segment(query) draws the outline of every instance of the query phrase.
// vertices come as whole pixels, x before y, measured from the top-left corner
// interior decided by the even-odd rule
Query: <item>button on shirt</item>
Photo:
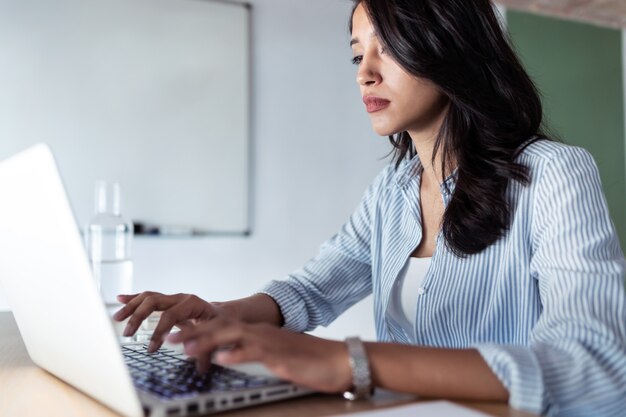
[[[531,183],[526,186],[512,180],[507,190],[507,198],[511,211],[511,224],[506,235],[478,254],[459,259],[448,250],[440,234],[425,281],[429,289],[417,306],[414,337],[409,337],[390,315],[389,306],[395,281],[410,255],[422,238],[419,192],[422,167],[417,157],[405,161],[396,169],[390,165],[381,172],[367,190],[358,208],[335,236],[323,244],[318,255],[283,281],[272,281],[262,291],[272,297],[280,307],[286,328],[300,332],[331,323],[338,315],[369,294],[373,294],[377,340],[446,348],[475,348],[509,392],[509,405],[531,412],[572,416],[619,416],[626,408],[626,299],[624,287],[625,263],[615,230],[609,216],[596,165],[586,150],[542,139],[526,147],[516,160],[529,168]],[[444,203],[448,205],[456,182],[456,172],[441,187]]]

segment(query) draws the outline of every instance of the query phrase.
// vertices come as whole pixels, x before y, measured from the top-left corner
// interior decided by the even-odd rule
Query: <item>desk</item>
[[[51,417],[113,417],[119,415],[43,370],[35,366],[29,358],[11,312],[0,312],[0,417],[42,416]],[[224,417],[290,417],[294,416],[305,417],[324,416],[334,414],[347,414],[353,412],[382,408],[417,401],[411,397],[379,392],[371,401],[361,402],[349,402],[337,395],[315,395],[223,413]],[[493,416],[508,417],[533,417],[533,415],[512,409],[502,404],[459,402],[457,403]]]

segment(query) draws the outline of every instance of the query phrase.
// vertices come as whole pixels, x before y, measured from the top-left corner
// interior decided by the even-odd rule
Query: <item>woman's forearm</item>
[[[453,349],[433,348],[386,343],[366,342],[365,345],[370,363],[373,384],[378,387],[396,391],[413,393],[425,397],[443,397],[448,398],[506,402],[509,396],[508,392],[475,349]],[[282,327],[283,318],[279,307],[271,297],[265,294],[256,294],[245,298],[216,304],[230,315],[248,323],[267,323]],[[346,367],[350,366],[346,357]]]
[[[473,349],[450,349],[432,348],[385,343],[373,343],[365,343],[370,362],[373,384],[378,387],[397,391],[414,393],[426,397],[438,397],[492,401],[508,401],[508,392],[488,366],[477,351]]]
[[[248,297],[227,302],[215,303],[219,308],[223,308],[228,314],[238,319],[248,323],[267,323],[281,327],[284,321],[279,307],[275,301],[269,296],[265,294],[255,294]]]

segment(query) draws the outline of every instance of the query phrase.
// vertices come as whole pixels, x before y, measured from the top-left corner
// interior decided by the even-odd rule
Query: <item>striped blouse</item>
[[[526,186],[512,180],[507,192],[513,220],[506,235],[480,253],[463,259],[452,254],[439,234],[431,265],[419,295],[414,336],[406,333],[389,315],[390,293],[401,269],[422,238],[419,197],[421,165],[417,157],[404,161],[398,169],[388,165],[370,185],[356,210],[336,235],[322,245],[318,255],[284,280],[271,282],[261,291],[275,299],[282,312],[286,328],[298,332],[309,331],[320,325],[326,326],[345,310],[368,295],[373,294],[376,333],[379,341],[449,348],[475,348],[508,390],[510,406],[535,413],[571,416],[623,416],[626,411],[626,297],[624,285],[626,265],[602,190],[597,168],[590,154],[583,149],[541,139],[530,145],[517,158],[530,169],[532,183]],[[440,186],[445,204],[449,202],[455,183],[454,174]]]

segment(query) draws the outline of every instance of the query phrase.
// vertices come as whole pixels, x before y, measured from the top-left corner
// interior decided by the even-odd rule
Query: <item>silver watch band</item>
[[[350,366],[352,371],[352,390],[344,392],[343,397],[350,400],[366,399],[370,397],[372,392],[372,385],[368,358],[362,341],[357,337],[348,337],[345,341],[348,349]]]

